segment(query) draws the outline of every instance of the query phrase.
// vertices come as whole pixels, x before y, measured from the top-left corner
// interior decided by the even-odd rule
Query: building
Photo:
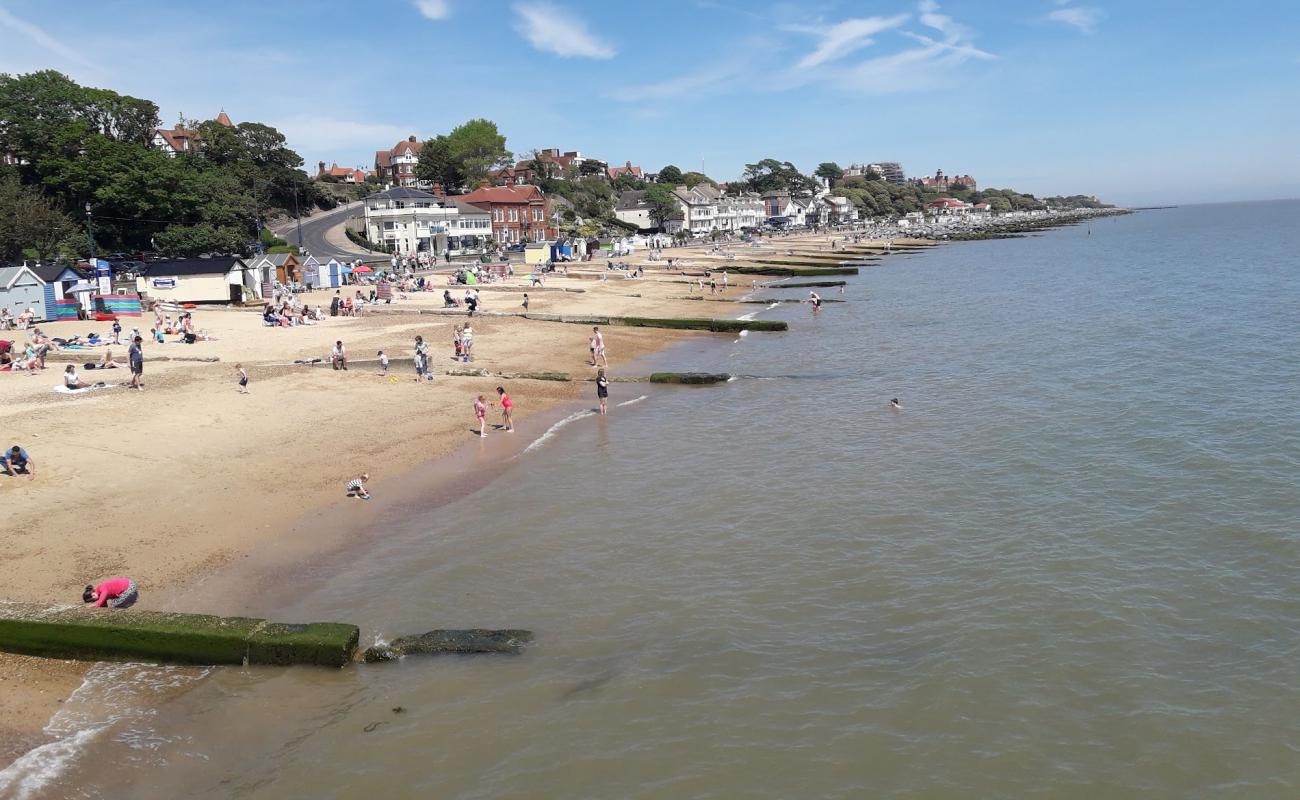
[[[25,266],[0,267],[0,308],[8,308],[14,316],[18,316],[28,308],[33,308],[37,320],[51,319],[55,310],[47,307],[47,282],[41,278],[30,268]]]
[[[929,189],[941,191],[953,191],[963,188],[970,191],[978,190],[975,179],[969,175],[946,176],[941,169],[936,171],[935,176],[910,179],[909,183]]]
[[[684,229],[693,236],[701,236],[717,230],[720,192],[709,183],[700,183],[693,187],[677,186],[671,192],[676,199],[682,214],[682,219],[669,221],[664,229],[672,234]]]
[[[151,146],[164,152],[170,157],[175,157],[179,155],[196,149],[200,133],[196,130],[185,127],[182,120],[172,129],[154,128],[151,133]],[[227,127],[233,127],[232,121],[223,109],[216,118],[216,122]]]
[[[493,232],[490,213],[456,198],[439,197],[419,189],[394,187],[366,197],[364,209],[367,239],[400,254],[432,253],[439,255],[456,255],[483,251]]]
[[[416,167],[423,144],[413,135],[388,150],[377,150],[375,156],[374,170],[378,180],[388,186],[409,187],[420,187],[423,183],[416,178]]]
[[[283,285],[293,285],[301,282],[301,267],[299,257],[290,253],[274,253],[257,256],[249,260],[250,267],[255,273],[255,279],[259,286],[263,286],[267,283],[279,283]]]
[[[613,181],[622,176],[627,175],[638,180],[644,177],[640,166],[633,166],[628,160],[623,167],[607,167],[606,173],[609,180]]]
[[[751,193],[742,193],[734,195],[724,195],[718,200],[717,229],[731,233],[737,233],[747,229],[758,229],[765,221],[765,206],[759,195]]]
[[[899,162],[874,162],[863,164],[853,164],[844,170],[844,177],[865,177],[873,173],[879,176],[887,182],[898,185],[904,185],[906,181],[905,173]]]
[[[136,289],[140,295],[176,303],[242,303],[245,299],[260,298],[261,288],[257,281],[255,272],[243,258],[235,256],[217,256],[219,257],[166,260],[149,262],[136,279]]]
[[[858,209],[854,203],[847,198],[835,195],[824,195],[818,198],[826,210],[826,219],[829,224],[843,224],[857,221],[859,217]]]
[[[541,241],[556,238],[558,232],[551,224],[545,195],[538,187],[531,185],[486,187],[464,195],[447,198],[480,208],[490,214],[492,238],[499,244],[514,244],[530,241]]]
[[[955,198],[949,197],[940,197],[926,204],[925,211],[928,215],[939,216],[963,215],[971,209],[971,205]]]
[[[335,161],[327,170],[325,162],[319,161],[317,178],[333,178],[345,183],[354,184],[364,182],[368,177],[376,175],[373,171],[368,172],[358,168],[339,167]]]
[[[657,221],[653,218],[651,206],[644,199],[645,191],[630,190],[621,192],[615,206],[614,213],[616,218],[625,223],[635,225],[639,231],[649,231],[658,227]]]

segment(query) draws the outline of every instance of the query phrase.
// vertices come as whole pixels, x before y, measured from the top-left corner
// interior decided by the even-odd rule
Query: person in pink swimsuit
[[[138,599],[138,590],[134,581],[125,577],[117,577],[103,582],[96,586],[86,586],[83,592],[83,602],[91,604],[96,607],[104,607],[121,609],[131,607]]]
[[[486,405],[485,396],[479,395],[473,405],[475,415],[479,425],[479,437],[486,437],[485,427]]]
[[[514,432],[511,415],[513,407],[513,402],[502,386],[498,386],[497,389],[502,409],[504,428],[505,432]]]

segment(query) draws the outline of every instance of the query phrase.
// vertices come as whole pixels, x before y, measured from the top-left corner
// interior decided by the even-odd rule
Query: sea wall
[[[0,602],[0,650],[37,656],[84,660],[153,661],[202,665],[239,664],[270,665],[309,665],[341,667],[351,661],[359,643],[359,629],[353,625],[334,623],[287,624],[258,619],[164,612],[122,611],[86,607],[44,606]]]

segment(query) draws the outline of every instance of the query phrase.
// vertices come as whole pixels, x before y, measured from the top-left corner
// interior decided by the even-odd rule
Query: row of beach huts
[[[114,265],[102,260],[74,266],[63,263],[44,262],[0,267],[0,308],[8,308],[15,317],[30,307],[38,320],[76,319],[80,316],[120,312],[131,303],[121,298],[134,298],[138,310],[141,296],[176,304],[241,303],[270,297],[275,284],[320,288],[336,288],[346,284],[354,266],[338,260],[288,254],[270,254],[251,257],[229,256],[168,260]]]

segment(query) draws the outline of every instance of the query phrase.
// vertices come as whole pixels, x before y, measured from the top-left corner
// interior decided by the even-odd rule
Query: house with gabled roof
[[[416,178],[416,166],[424,143],[412,135],[405,140],[399,142],[388,150],[377,150],[375,156],[375,171],[379,180],[387,185],[406,187],[421,187],[422,182]]]
[[[196,148],[199,138],[199,134],[197,130],[185,127],[183,120],[171,129],[156,128],[151,131],[151,146],[162,151],[170,157],[175,157],[183,153],[189,152]],[[223,109],[214,121],[226,127],[233,127],[232,121]]]

